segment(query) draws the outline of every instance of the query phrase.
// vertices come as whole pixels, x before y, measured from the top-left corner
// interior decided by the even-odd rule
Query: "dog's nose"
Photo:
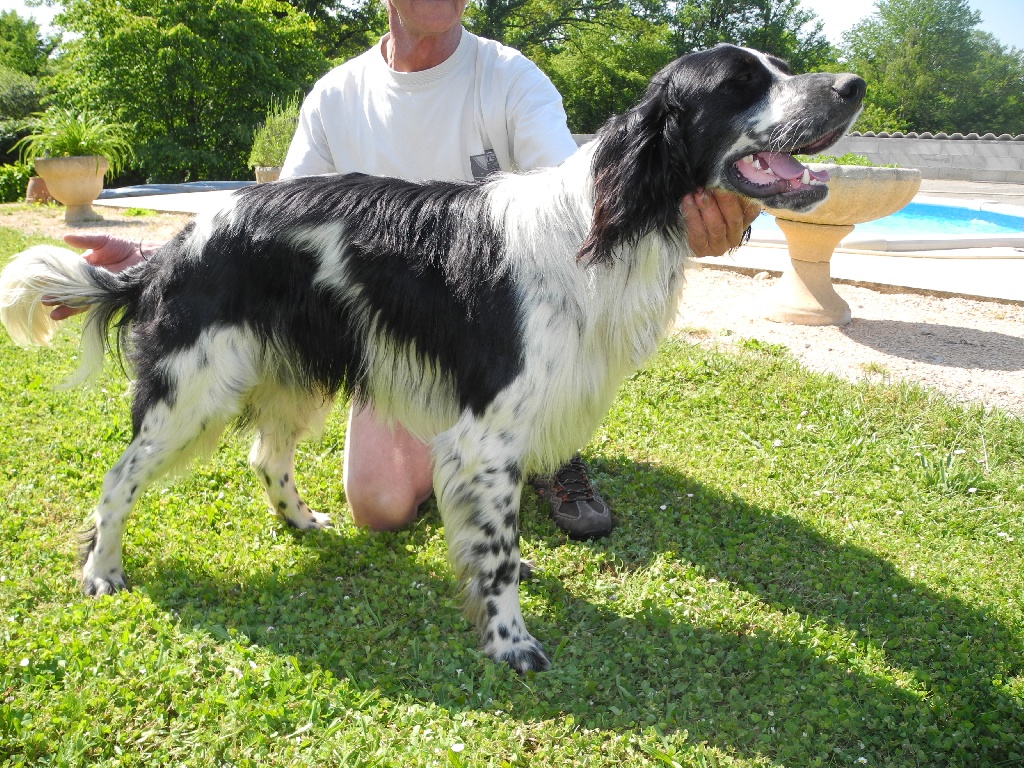
[[[836,76],[836,79],[831,88],[845,101],[859,101],[864,98],[866,91],[866,82],[859,76],[852,74],[841,74]]]

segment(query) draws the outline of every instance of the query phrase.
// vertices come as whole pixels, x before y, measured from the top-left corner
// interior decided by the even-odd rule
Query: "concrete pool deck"
[[[963,296],[1024,304],[1024,249],[1012,247],[894,253],[838,249],[831,260],[834,282],[850,283],[887,291],[906,290],[940,295]],[[1024,207],[1024,184],[930,180],[925,179],[919,195],[926,198],[943,197]],[[135,207],[167,212],[198,213],[214,210],[222,205],[230,194],[230,190],[211,191],[103,199],[95,201],[94,205],[120,208]],[[745,245],[732,254],[703,259],[698,262],[704,268],[733,270],[751,274],[762,272],[779,274],[789,266],[788,252],[783,244],[765,244]]]

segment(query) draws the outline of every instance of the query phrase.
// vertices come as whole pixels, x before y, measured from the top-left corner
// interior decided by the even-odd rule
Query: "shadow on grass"
[[[864,742],[886,753],[869,757],[872,764],[996,764],[1021,760],[1024,710],[1006,682],[1021,673],[1022,638],[989,614],[905,578],[889,562],[860,547],[832,540],[776,510],[759,509],[665,468],[609,461],[595,463],[606,479],[601,488],[615,508],[660,510],[645,521],[628,512],[610,538],[589,544],[565,544],[605,553],[621,573],[667,564],[681,576],[625,610],[617,602],[569,593],[556,573],[543,572],[522,586],[528,625],[553,656],[553,671],[523,682],[474,651],[475,637],[458,614],[450,572],[432,570],[417,559],[417,551],[440,524],[434,508],[410,530],[395,534],[298,535],[295,545],[315,550],[314,564],[289,575],[269,573],[262,579],[230,584],[217,575],[216,567],[193,561],[148,563],[146,589],[157,603],[216,634],[232,629],[263,646],[400,701],[410,696],[453,710],[500,708],[525,722],[572,716],[581,727],[622,730],[654,727],[663,733],[686,732],[691,743],[707,742],[730,753],[808,766],[818,760],[847,763],[862,755]],[[556,537],[530,494],[524,494],[524,539]],[[687,602],[686,585],[712,595],[711,603]],[[727,601],[724,613],[716,613],[715,600]],[[681,500],[661,512],[665,498]]]
[[[962,327],[927,323],[863,319],[858,318],[843,329],[843,333],[853,341],[896,357],[955,368],[1013,372],[1024,370],[1024,339],[1005,334]]]

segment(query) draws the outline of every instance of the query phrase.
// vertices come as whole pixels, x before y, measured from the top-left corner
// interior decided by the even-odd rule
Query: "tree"
[[[1018,134],[1024,132],[1024,50],[1005,48],[990,34],[975,30],[973,37],[978,50],[974,68],[969,77],[973,87],[969,89],[969,97],[958,111],[956,124],[962,132],[985,132]]]
[[[384,3],[378,0],[286,0],[294,7],[315,21],[315,39],[318,46],[327,58],[336,64],[361,53],[376,42],[387,30],[387,16]]]
[[[90,108],[107,113],[113,120],[135,124],[135,153],[142,176],[154,180],[179,180],[244,177],[253,132],[271,99],[305,91],[328,66],[313,40],[314,28],[311,19],[280,0],[66,0],[65,9],[54,22],[79,36],[67,43],[52,83],[56,103]]]
[[[0,65],[0,121],[16,120],[26,118],[40,109],[40,87],[37,79],[17,70]]]
[[[591,133],[610,116],[631,106],[644,91],[651,76],[672,58],[726,42],[758,48],[788,60],[796,71],[835,67],[835,52],[821,33],[821,24],[812,13],[800,9],[798,0],[689,0],[670,4],[664,0],[631,0],[611,3],[592,12],[575,14],[571,23],[564,21],[554,33],[547,31],[539,42],[526,51],[547,73],[563,95],[571,129],[578,132]],[[522,0],[519,13],[529,12],[535,0]],[[490,0],[506,8],[519,0]],[[533,28],[539,29],[544,26],[534,20]]]
[[[997,44],[976,32],[981,16],[969,7],[967,0],[877,0],[875,13],[848,31],[843,40],[843,54],[850,68],[865,78],[869,85],[867,118],[858,127],[940,131],[981,130],[1002,121],[994,115],[986,116],[994,99],[1020,103],[1020,56],[1014,64]],[[985,80],[1001,71],[994,84]],[[1016,93],[1013,89],[1014,67],[1016,71]],[[971,120],[987,124],[969,126]]]
[[[23,19],[13,11],[2,11],[0,15],[0,164],[16,160],[17,153],[12,150],[13,145],[28,133],[31,126],[30,115],[40,109],[44,91],[38,77],[47,71],[49,64],[48,58],[56,43],[56,38],[42,38],[38,25],[32,19]]]
[[[605,12],[623,7],[621,0],[472,0],[466,11],[466,27],[478,35],[499,41],[525,52],[532,52],[536,47],[555,45],[565,40],[570,33],[599,25],[599,20]]]
[[[798,0],[687,0],[675,4],[666,17],[672,31],[672,41],[676,56],[711,47],[723,42],[755,48],[787,60],[795,71],[810,71],[825,68],[835,62],[835,53],[822,32],[822,23],[813,12],[803,9]]]
[[[651,75],[667,64],[673,57],[667,27],[624,8],[605,12],[595,24],[570,29],[559,46],[536,50],[533,57],[551,78],[563,97],[570,129],[578,133],[593,133],[612,115],[626,110],[636,102],[646,89]]]
[[[15,11],[1,11],[0,16],[0,66],[5,67],[35,77],[44,73],[49,56],[56,46],[58,37],[43,38],[40,33],[40,29],[34,20],[21,18]]]

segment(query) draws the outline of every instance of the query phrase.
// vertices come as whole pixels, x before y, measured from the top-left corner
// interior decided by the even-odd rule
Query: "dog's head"
[[[683,196],[703,187],[719,187],[762,201],[765,205],[805,212],[827,197],[827,175],[813,173],[792,156],[822,152],[841,138],[859,114],[866,87],[857,75],[820,73],[793,75],[783,61],[757,51],[725,44],[680,58],[655,75],[641,101],[629,111],[611,119],[599,133],[593,161],[595,208],[591,232],[580,253],[581,259],[606,260],[619,243],[634,243],[647,232],[677,228],[681,219],[679,205]]]

